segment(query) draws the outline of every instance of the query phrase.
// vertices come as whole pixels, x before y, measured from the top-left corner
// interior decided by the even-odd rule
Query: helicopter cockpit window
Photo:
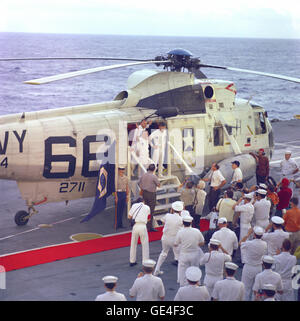
[[[259,112],[255,113],[255,123],[255,133],[256,135],[265,134],[267,132],[266,127],[265,119],[263,113],[264,112]]]
[[[224,137],[223,128],[221,127],[214,127],[213,131],[214,141],[214,146],[223,146],[224,144]]]

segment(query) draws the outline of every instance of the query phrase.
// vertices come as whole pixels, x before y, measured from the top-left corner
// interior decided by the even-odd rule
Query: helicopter
[[[161,184],[156,211],[160,212],[170,208],[169,200],[177,196],[176,188],[185,176],[205,177],[211,164],[217,161],[225,178],[229,182],[232,175],[231,163],[235,160],[240,162],[245,181],[249,180],[255,175],[256,161],[252,154],[260,148],[264,148],[266,154],[271,160],[274,147],[273,129],[266,110],[261,106],[236,96],[237,90],[233,82],[224,80],[208,79],[201,69],[210,68],[255,74],[299,83],[300,79],[286,76],[238,68],[204,64],[188,50],[178,48],[151,59],[143,59],[108,57],[82,58],[87,59],[126,61],[130,62],[72,72],[25,81],[26,84],[39,85],[70,78],[113,69],[150,64],[163,67],[162,71],[143,69],[135,72],[128,77],[127,89],[118,93],[112,101],[99,103],[0,116],[0,179],[16,180],[22,197],[26,201],[27,211],[21,210],[15,214],[16,225],[26,225],[30,217],[38,212],[35,207],[44,203],[66,201],[95,196],[99,165],[107,162],[114,163],[117,168],[121,164],[127,166],[127,174],[131,183],[131,194],[136,197],[138,191],[137,180],[132,169],[132,163],[147,171],[131,148],[132,133],[142,120],[152,120],[152,129],[157,129],[159,122],[164,121],[168,130],[166,175],[160,178]],[[28,60],[75,59],[79,58],[42,58],[0,58],[0,62]]]

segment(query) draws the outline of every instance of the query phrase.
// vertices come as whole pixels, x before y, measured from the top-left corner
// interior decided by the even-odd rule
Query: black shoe
[[[128,264],[130,265],[130,267],[137,265],[137,263],[136,262]]]
[[[178,261],[176,260],[175,259],[172,263],[173,265],[178,266]]]
[[[149,232],[158,232],[158,230],[153,228],[149,229]]]

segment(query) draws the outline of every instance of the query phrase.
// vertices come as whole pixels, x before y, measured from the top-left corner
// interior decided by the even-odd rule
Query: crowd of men
[[[154,164],[149,165],[147,173],[141,176],[139,183],[141,190],[141,197],[131,208],[127,216],[133,224],[130,251],[130,267],[138,264],[136,255],[138,239],[141,239],[143,269],[129,290],[129,296],[138,300],[163,300],[165,296],[162,267],[170,251],[173,250],[174,260],[173,264],[177,266],[177,281],[179,288],[173,300],[192,301],[218,300],[222,301],[267,300],[294,301],[295,297],[293,282],[297,262],[296,253],[300,244],[300,217],[299,200],[295,193],[294,176],[299,170],[298,166],[291,158],[291,151],[286,151],[285,158],[281,163],[282,176],[276,187],[267,180],[269,173],[269,166],[264,157],[264,151],[260,150],[257,156],[257,185],[247,188],[242,184],[243,176],[239,161],[232,162],[233,176],[229,187],[221,197],[221,189],[227,183],[217,163],[212,164],[210,175],[195,185],[192,181],[186,180],[179,186],[182,200],[173,202],[170,211],[157,222],[164,226],[161,240],[162,250],[156,262],[150,258],[148,232],[153,230],[153,213],[156,200],[156,189],[160,184],[155,173],[156,168]],[[107,276],[103,278],[107,292],[99,296],[95,300],[126,300],[126,296],[115,291],[118,278],[114,276]],[[209,230],[202,233],[200,229],[202,219],[210,219]],[[240,281],[235,276],[238,268],[242,270]],[[209,209],[209,215],[203,215],[206,202]],[[200,265],[204,267],[205,274],[202,276]],[[210,185],[207,194],[205,191],[206,183]]]

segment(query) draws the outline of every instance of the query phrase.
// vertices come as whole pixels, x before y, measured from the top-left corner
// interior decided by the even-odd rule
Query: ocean
[[[56,34],[2,33],[0,35],[0,57],[96,57],[120,57],[144,59],[152,59],[175,48],[183,48],[189,50],[204,63],[261,71],[295,77],[300,77],[300,39],[265,39],[243,38],[221,38],[145,36],[91,35]],[[122,68],[65,80],[39,86],[25,85],[22,81],[78,70],[119,63],[114,61],[104,61],[69,60],[65,61],[34,61],[0,62],[0,115],[22,112],[87,104],[111,100],[121,91],[127,88],[127,78],[133,72],[142,68],[160,69],[155,66],[145,66]],[[292,119],[295,114],[300,114],[300,84],[256,75],[209,68],[201,69],[209,78],[233,81],[237,88],[237,97],[248,99],[264,107],[268,112],[270,119],[276,119],[285,120]]]

